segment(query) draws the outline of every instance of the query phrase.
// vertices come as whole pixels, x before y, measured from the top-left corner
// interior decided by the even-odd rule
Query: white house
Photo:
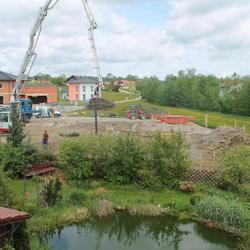
[[[69,89],[68,97],[69,101],[84,101],[88,102],[89,100],[95,96],[96,89],[97,83],[98,85],[98,80],[93,78],[82,76],[72,76],[66,80],[66,84],[68,85]]]

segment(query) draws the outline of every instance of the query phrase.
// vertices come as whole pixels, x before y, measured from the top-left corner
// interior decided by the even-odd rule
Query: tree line
[[[244,76],[244,77],[234,74],[232,76],[224,78],[219,78],[213,75],[209,75],[197,74],[195,70],[191,69],[186,71],[181,71],[176,75],[168,75],[163,82],[156,77],[147,77],[137,82],[137,89],[141,91],[143,97],[146,101],[157,104],[175,107],[183,107],[206,111],[213,111],[231,114],[246,115],[246,116],[250,115],[250,76]]]

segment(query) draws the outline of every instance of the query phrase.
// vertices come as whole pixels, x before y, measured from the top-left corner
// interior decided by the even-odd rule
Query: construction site
[[[126,118],[98,118],[98,134],[108,134],[131,133],[135,135],[140,136],[150,141],[150,139],[155,132],[159,132],[164,135],[169,136],[174,132],[176,133],[180,133],[184,136],[186,143],[186,149],[192,161],[192,168],[196,169],[213,170],[216,166],[216,158],[227,149],[232,146],[243,144],[250,145],[250,136],[243,131],[243,129],[239,128],[226,127],[222,126],[216,129],[209,129],[190,122],[186,124],[170,124],[156,120],[130,120]],[[57,154],[60,144],[64,140],[71,139],[72,135],[81,136],[93,134],[95,133],[95,119],[92,117],[76,117],[64,116],[59,118],[41,119],[33,119],[32,122],[25,126],[25,132],[27,136],[27,140],[38,147],[42,148],[41,140],[43,131],[48,129],[50,137],[50,149]]]

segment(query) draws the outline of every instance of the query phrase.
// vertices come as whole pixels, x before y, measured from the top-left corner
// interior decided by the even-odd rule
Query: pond
[[[155,249],[162,250],[217,250],[236,249],[237,238],[223,231],[216,229],[209,229],[205,225],[190,221],[185,222],[181,221],[174,217],[169,216],[147,217],[132,216],[125,212],[120,212],[105,218],[91,218],[87,222],[80,226],[66,227],[52,236],[49,241],[50,245],[53,250],[78,250],[82,249],[87,250],[151,250]]]

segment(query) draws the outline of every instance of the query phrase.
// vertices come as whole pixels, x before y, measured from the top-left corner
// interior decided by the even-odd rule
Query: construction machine
[[[138,107],[139,106],[134,105],[130,105],[129,108],[129,110],[127,112],[127,118],[132,120],[139,119],[143,120],[146,119],[150,119],[150,115],[147,114]]]
[[[37,57],[36,49],[42,29],[43,23],[49,11],[53,9],[60,0],[47,0],[43,7],[40,8],[39,14],[31,31],[30,36],[29,45],[24,57],[19,73],[17,77],[16,83],[13,89],[11,97],[11,103],[16,103],[21,106],[20,111],[24,122],[29,122],[30,118],[38,111],[32,109],[32,101],[28,100],[20,99],[20,92],[22,88],[26,83],[27,79]],[[95,44],[94,34],[94,30],[97,29],[97,24],[90,8],[87,0],[82,0],[82,2],[87,18],[89,22],[89,38],[94,59],[98,78],[98,83],[96,89],[97,96],[101,98],[101,94],[103,85],[103,81],[99,62]],[[12,109],[11,105],[4,110],[0,110],[0,117],[3,117],[4,122],[0,122],[0,130],[2,126],[3,130],[8,124],[8,127],[11,126],[10,118],[10,114]],[[7,122],[6,115],[8,113],[8,120]]]

